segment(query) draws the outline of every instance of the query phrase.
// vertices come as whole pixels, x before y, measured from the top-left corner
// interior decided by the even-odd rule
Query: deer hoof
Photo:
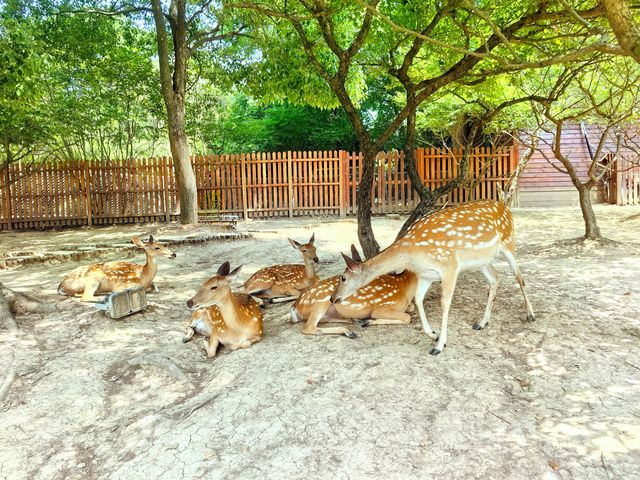
[[[482,327],[479,323],[475,323],[477,324],[474,324],[472,328],[475,330],[481,330],[483,329],[483,325]]]
[[[433,348],[429,353],[434,356],[435,356],[441,353],[441,350],[437,348]]]
[[[187,337],[183,337],[182,339],[182,343],[187,343],[192,339],[188,337]]]
[[[357,334],[354,332],[350,331],[345,333],[344,332],[344,336],[346,336],[348,338],[353,339],[357,338]]]
[[[527,321],[530,322],[534,322],[535,320],[535,316],[531,314],[528,314],[527,317]]]
[[[361,319],[356,321],[356,323],[360,326],[364,328],[370,326],[370,320],[368,319]]]

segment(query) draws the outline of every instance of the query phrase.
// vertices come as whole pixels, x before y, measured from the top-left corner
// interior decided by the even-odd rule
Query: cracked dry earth
[[[514,479],[640,479],[640,208],[603,206],[597,208],[603,233],[614,242],[603,245],[562,242],[582,234],[578,209],[515,210],[520,262],[538,320],[527,324],[522,297],[505,261],[495,263],[502,277],[490,325],[479,333],[470,327],[483,315],[487,287],[480,272],[468,272],[459,279],[451,311],[448,348],[437,358],[427,354],[431,346],[415,315],[410,326],[353,327],[358,339],[302,336],[301,326],[288,324],[289,305],[270,306],[265,313],[265,339],[249,348],[206,360],[200,339],[182,345],[182,323],[189,315],[184,303],[221,262],[244,263],[241,278],[270,263],[299,261],[286,236],[302,241],[316,232],[321,278],[344,269],[338,254],[357,238],[354,220],[322,219],[254,221],[238,225],[241,230],[252,231],[254,239],[177,248],[178,259],[161,263],[157,283],[161,292],[149,295],[150,309],[122,320],[111,320],[72,299],[60,300],[61,313],[17,316],[21,331],[15,338],[0,330],[0,365],[15,367],[16,378],[0,407],[0,478],[15,479],[374,479],[441,478]],[[15,289],[43,288],[52,294],[63,274],[77,265],[69,263],[29,266],[0,271],[0,281]],[[382,246],[390,243],[403,219],[375,218],[374,227]],[[425,300],[427,315],[439,326],[439,288],[436,284]]]

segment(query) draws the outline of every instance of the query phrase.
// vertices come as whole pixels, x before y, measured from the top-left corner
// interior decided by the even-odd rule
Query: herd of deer
[[[188,342],[196,332],[206,337],[204,344],[208,357],[215,357],[219,343],[232,350],[248,347],[263,337],[262,303],[295,300],[290,315],[292,323],[307,321],[302,333],[313,335],[322,334],[344,335],[354,339],[355,333],[344,327],[318,327],[319,322],[344,323],[356,321],[362,326],[386,324],[408,324],[411,320],[409,313],[416,306],[426,335],[436,342],[430,353],[437,356],[446,346],[449,309],[458,276],[464,270],[479,269],[489,282],[489,295],[483,318],[472,327],[478,330],[486,326],[489,321],[498,283],[497,272],[491,264],[500,253],[506,258],[521,288],[529,321],[534,321],[534,313],[526,295],[524,280],[516,262],[514,231],[511,213],[505,203],[487,200],[450,207],[419,219],[401,237],[375,257],[362,261],[356,248],[352,245],[351,256],[343,255],[347,267],[343,274],[322,280],[316,275],[315,265],[318,261],[313,234],[308,243],[302,244],[290,239],[291,245],[303,255],[304,265],[277,265],[259,270],[248,279],[240,291],[231,291],[231,285],[241,267],[231,270],[229,262],[223,263],[214,276],[207,280],[186,304],[192,311],[183,341]],[[80,295],[83,301],[93,301],[95,296],[138,286],[153,288],[153,280],[157,270],[156,257],[173,257],[177,255],[151,238],[146,243],[137,238],[131,240],[146,252],[146,265],[124,262],[105,262],[77,268],[65,277],[58,290],[62,295]],[[423,302],[426,293],[433,281],[442,281],[442,323],[439,337],[431,328],[425,314]]]

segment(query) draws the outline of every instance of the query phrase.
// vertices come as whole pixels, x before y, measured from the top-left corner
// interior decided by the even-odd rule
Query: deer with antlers
[[[193,297],[187,301],[187,305],[193,312],[187,324],[183,343],[190,341],[194,334],[198,333],[205,336],[204,345],[209,358],[215,357],[219,343],[232,350],[247,348],[256,342],[261,340],[263,333],[263,318],[261,309],[257,302],[250,296],[243,293],[231,291],[230,284],[236,277],[242,265],[231,271],[229,262],[224,262],[219,268],[216,275],[207,280]]]
[[[146,263],[142,265],[130,262],[118,261],[93,264],[76,268],[65,277],[58,287],[58,294],[71,296],[80,295],[83,302],[97,301],[95,295],[103,295],[133,287],[139,286],[150,289],[157,272],[156,257],[163,257],[175,258],[177,255],[164,246],[154,241],[153,236],[150,236],[148,242],[144,242],[138,237],[133,237],[131,240],[134,245],[144,250],[146,257]]]
[[[330,300],[335,304],[339,304],[349,297],[361,287],[380,275],[395,271],[410,269],[419,276],[415,297],[415,302],[426,334],[437,342],[430,352],[433,356],[441,353],[447,342],[447,326],[449,311],[454,290],[460,272],[469,269],[480,269],[489,283],[488,299],[483,319],[474,325],[474,329],[479,330],[486,326],[490,319],[492,305],[496,294],[498,282],[497,272],[491,264],[501,253],[506,258],[521,288],[529,321],[535,321],[534,313],[525,291],[525,283],[516,261],[513,220],[508,206],[502,201],[485,200],[459,205],[420,218],[396,241],[381,253],[362,263],[345,256],[347,267]],[[423,303],[424,297],[432,282],[440,279],[442,283],[441,303],[442,307],[442,323],[439,337],[431,328],[425,315]]]
[[[339,303],[330,303],[331,296],[342,279],[340,275],[328,278],[317,283],[305,290],[295,302],[290,311],[291,322],[295,323],[307,320],[302,333],[311,335],[334,334],[355,338],[356,334],[345,327],[318,327],[318,322],[351,322],[355,320],[362,326],[390,324],[410,324],[411,318],[407,311],[412,305],[418,281],[418,277],[413,272],[406,270],[398,274],[386,274],[376,278]],[[351,249],[353,261],[362,262],[356,247],[352,244]]]
[[[313,233],[308,243],[302,244],[292,239],[288,239],[292,246],[302,254],[305,265],[295,264],[289,264],[277,265],[261,269],[254,273],[245,283],[242,292],[270,302],[284,302],[298,298],[303,290],[317,282],[319,279],[315,271],[315,264],[319,263],[314,244],[315,237]]]

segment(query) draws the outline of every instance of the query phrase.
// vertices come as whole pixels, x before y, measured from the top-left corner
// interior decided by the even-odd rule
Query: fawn
[[[263,268],[254,273],[245,283],[242,292],[268,301],[284,302],[298,298],[303,290],[317,282],[319,279],[315,271],[315,264],[319,262],[314,244],[315,238],[314,233],[307,244],[301,244],[293,239],[288,239],[292,246],[302,254],[304,261],[304,265],[296,264],[284,264]]]
[[[209,358],[215,357],[219,343],[232,350],[247,348],[256,342],[261,340],[263,333],[263,318],[261,308],[251,296],[241,293],[231,291],[230,284],[236,277],[242,265],[231,271],[229,262],[224,262],[219,268],[216,275],[207,280],[193,297],[187,301],[187,305],[193,312],[187,324],[183,343],[190,341],[195,332],[205,336],[204,345]]]
[[[95,295],[102,295],[137,286],[149,289],[157,272],[156,258],[161,256],[175,258],[177,255],[161,244],[155,242],[151,235],[148,242],[143,242],[139,237],[133,237],[131,240],[134,245],[144,250],[146,255],[146,263],[142,265],[130,262],[119,261],[98,263],[76,268],[63,279],[58,288],[58,294],[73,296],[80,295],[83,302],[97,301]]]
[[[290,311],[291,323],[307,320],[303,330],[304,334],[341,334],[354,339],[357,334],[343,327],[318,328],[318,322],[351,322],[353,318],[362,326],[389,324],[408,324],[412,321],[406,310],[413,311],[412,304],[418,281],[417,275],[407,270],[397,274],[386,274],[376,278],[368,284],[360,288],[353,294],[339,303],[331,303],[330,298],[341,279],[339,275],[322,280],[305,290],[295,302]],[[353,261],[362,262],[356,247],[351,245]]]

